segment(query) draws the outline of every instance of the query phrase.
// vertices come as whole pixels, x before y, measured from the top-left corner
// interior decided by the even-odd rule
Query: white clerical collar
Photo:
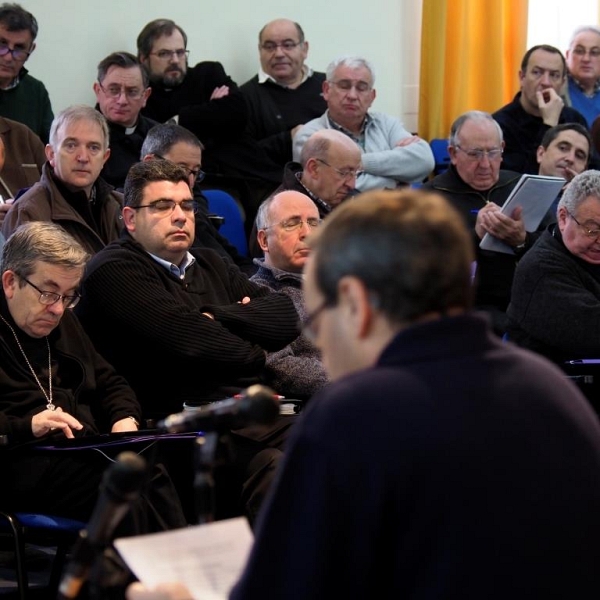
[[[278,85],[285,88],[289,86],[287,86],[278,82],[260,68],[258,72],[258,83],[263,84],[269,81]],[[310,77],[313,75],[313,70],[307,65],[303,65],[303,77],[301,81],[297,87],[306,81]]]

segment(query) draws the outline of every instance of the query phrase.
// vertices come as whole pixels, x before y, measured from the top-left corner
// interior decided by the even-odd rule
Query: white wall
[[[164,0],[57,0],[22,0],[22,5],[36,16],[40,28],[36,50],[26,65],[33,76],[44,81],[49,91],[55,114],[72,103],[95,103],[91,88],[99,61],[113,51],[124,50],[136,53],[135,39],[145,24],[156,18],[171,18],[188,33],[191,65],[202,60],[217,60],[223,63],[227,73],[240,85],[256,73],[258,64],[257,37],[261,26],[273,18],[284,17],[298,21],[302,26],[310,45],[308,64],[323,72],[329,61],[340,54],[358,54],[370,59],[375,66],[377,98],[372,108],[399,116],[409,130],[416,131],[421,0],[371,0],[367,3],[354,0],[306,0],[302,2],[287,0],[235,0],[169,3]]]

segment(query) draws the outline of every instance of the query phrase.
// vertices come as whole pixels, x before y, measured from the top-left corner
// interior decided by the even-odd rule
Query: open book
[[[510,216],[516,207],[523,206],[522,218],[526,231],[531,232],[536,230],[565,183],[565,178],[525,174],[520,179],[505,202],[501,209],[503,214]],[[481,249],[513,254],[513,250],[510,246],[486,232],[480,243]]]

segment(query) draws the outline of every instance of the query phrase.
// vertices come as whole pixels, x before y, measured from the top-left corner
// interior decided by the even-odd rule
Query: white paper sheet
[[[231,589],[238,579],[245,565],[253,540],[252,533],[246,519],[241,517],[160,533],[119,539],[115,540],[114,545],[138,579],[146,586],[153,587],[160,583],[169,582],[179,582],[186,585],[196,600],[226,600]]]

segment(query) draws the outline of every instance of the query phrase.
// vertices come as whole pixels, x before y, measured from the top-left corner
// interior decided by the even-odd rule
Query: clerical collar
[[[590,93],[585,91],[583,87],[579,81],[569,73],[568,76],[582,92],[586,97],[593,98],[597,94],[600,89],[600,79],[595,81],[593,91]]]
[[[184,279],[186,270],[194,264],[195,260],[192,254],[188,251],[186,255],[180,265],[178,266],[155,255],[151,253],[148,253],[155,261],[161,265],[171,273],[178,278],[182,280]]]
[[[267,82],[271,82],[284,88],[288,88],[288,86],[284,84],[279,83],[273,78],[269,75],[261,68],[258,73],[258,83],[263,84]],[[303,76],[300,82],[297,87],[303,84],[307,79],[313,75],[313,70],[305,64],[303,67]]]

